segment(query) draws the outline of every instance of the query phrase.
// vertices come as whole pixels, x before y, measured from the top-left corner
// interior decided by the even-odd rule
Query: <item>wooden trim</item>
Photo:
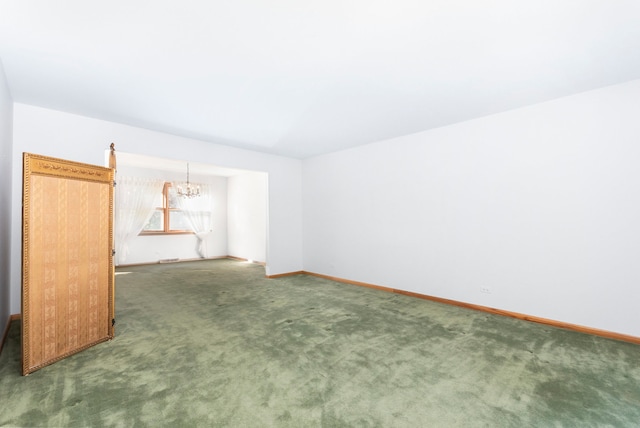
[[[376,289],[389,292],[395,292],[396,290],[388,287],[367,283],[345,279],[337,277],[310,272],[302,271],[302,273],[308,275],[330,280],[343,283],[365,287],[370,288]]]
[[[55,158],[27,153],[23,153],[23,158],[26,157],[29,165],[29,172],[32,174],[39,174],[47,176],[54,176],[103,183],[113,183],[113,170],[103,167],[90,165],[88,164]]]
[[[163,213],[163,232],[170,232],[170,215],[169,198],[168,191],[171,186],[172,188],[172,183],[166,181],[163,186],[163,205],[162,209]]]
[[[21,318],[20,314],[13,314],[11,315],[10,315],[7,321],[7,325],[5,327],[2,337],[0,341],[0,352],[1,354],[4,345],[8,336],[9,331],[11,323],[16,320],[20,320]]]
[[[447,299],[401,290],[393,290],[393,292],[409,296],[451,305],[508,317],[564,329],[611,339],[628,342],[636,344],[640,344],[640,337],[633,336],[579,325],[540,317],[499,309]]]
[[[117,163],[115,147],[115,143],[112,142],[110,145],[109,165],[109,168],[113,169],[115,173]]]
[[[292,276],[304,274],[308,274],[307,272],[303,271],[297,271],[295,272],[291,272],[279,274],[271,275],[267,275],[265,276],[269,279],[274,279]]]
[[[249,262],[249,259],[239,257],[228,255],[227,256],[223,258],[225,258],[242,262]],[[262,266],[266,266],[266,262],[253,261],[252,259],[251,263],[260,265]]]
[[[327,275],[304,271],[299,271],[272,277],[287,276],[301,274],[308,275],[348,284],[366,287],[408,296],[464,308],[513,318],[525,321],[541,324],[605,338],[632,343],[640,345],[640,337],[639,337],[588,327],[549,319],[530,315],[463,302],[454,300],[431,296],[409,291],[356,281],[341,278]]]
[[[138,234],[138,236],[151,236],[172,235],[192,235],[196,234],[192,231],[188,231],[186,230],[184,231],[173,230],[171,231],[143,231]]]
[[[165,181],[163,185],[162,196],[162,207],[156,207],[155,210],[162,212],[163,222],[163,226],[162,230],[149,230],[147,231],[143,230],[137,235],[139,236],[170,235],[195,234],[192,230],[174,230],[170,229],[170,212],[180,212],[184,210],[176,207],[169,207],[169,188],[173,187],[173,182]]]

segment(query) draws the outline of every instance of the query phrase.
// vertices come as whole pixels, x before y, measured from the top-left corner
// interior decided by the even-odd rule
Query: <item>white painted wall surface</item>
[[[178,235],[170,236],[153,235],[149,236],[140,236],[132,241],[129,248],[130,252],[127,259],[123,265],[146,263],[156,263],[162,260],[173,259],[188,260],[201,258],[197,251],[198,242],[195,235]],[[208,258],[221,257],[226,255],[226,251],[209,252]]]
[[[263,173],[247,173],[228,178],[228,225],[229,255],[259,262],[264,262],[266,258],[267,204],[267,196],[268,184],[267,175]]]
[[[10,243],[12,218],[11,220],[12,206],[12,171],[13,133],[13,101],[9,91],[3,66],[0,60],[0,335],[2,335],[7,324],[9,315],[19,313],[19,307],[17,311],[10,306],[11,247]],[[19,265],[18,273],[21,267]]]
[[[220,166],[266,172],[269,174],[269,236],[266,274],[274,274],[302,270],[301,160],[294,159],[244,150],[142,129],[112,122],[103,121],[43,108],[16,103],[14,107],[14,128],[12,161],[13,169],[12,173],[11,278],[11,313],[20,313],[21,231],[21,158],[23,151],[104,166],[105,152],[113,141],[117,149],[130,153],[196,162],[215,164]]]
[[[184,260],[201,258],[198,252],[198,240],[194,234],[179,235],[168,235],[138,236],[129,244],[129,253],[124,264],[153,263],[163,260],[177,258]],[[212,233],[206,237],[206,241],[209,258],[224,256],[228,255],[227,250],[227,177],[222,177],[191,174],[191,183],[205,183],[210,186],[212,197]],[[184,181],[186,172],[181,174],[176,172],[128,166],[119,164],[117,176],[130,176],[162,179],[166,181]]]
[[[640,140],[640,79],[631,82],[396,139],[376,143],[303,161],[304,264],[305,270],[622,333],[640,337]],[[481,293],[482,286],[490,289],[491,294]]]

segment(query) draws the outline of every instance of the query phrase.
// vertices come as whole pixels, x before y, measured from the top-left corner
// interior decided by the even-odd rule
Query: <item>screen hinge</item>
[[[114,325],[115,327],[115,318],[112,318],[111,323],[112,328]]]

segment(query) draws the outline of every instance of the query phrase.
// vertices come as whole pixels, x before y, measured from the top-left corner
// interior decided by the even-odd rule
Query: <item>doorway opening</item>
[[[144,233],[133,236],[127,244],[127,257],[116,257],[116,266],[195,260],[205,258],[214,258],[231,257],[267,265],[268,229],[268,173],[232,168],[198,162],[161,158],[117,151],[116,181],[129,177],[160,180],[170,183],[185,182],[188,164],[191,184],[200,184],[210,189],[211,211],[211,231],[201,238],[192,233]],[[206,246],[206,257],[203,257],[202,244]],[[118,230],[118,215],[113,226]]]

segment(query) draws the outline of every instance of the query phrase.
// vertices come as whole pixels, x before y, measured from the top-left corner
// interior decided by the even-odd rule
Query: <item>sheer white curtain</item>
[[[192,229],[198,239],[198,252],[201,258],[207,258],[208,252],[206,238],[212,231],[212,219],[213,199],[210,185],[204,184],[193,184],[200,187],[200,196],[193,198],[183,198],[176,195],[177,205],[184,213],[186,218]],[[171,186],[171,191],[174,191],[175,186]]]
[[[124,176],[117,178],[115,201],[115,230],[116,264],[121,264],[126,261],[129,251],[129,244],[142,230],[156,208],[157,195],[162,195],[164,180]]]

